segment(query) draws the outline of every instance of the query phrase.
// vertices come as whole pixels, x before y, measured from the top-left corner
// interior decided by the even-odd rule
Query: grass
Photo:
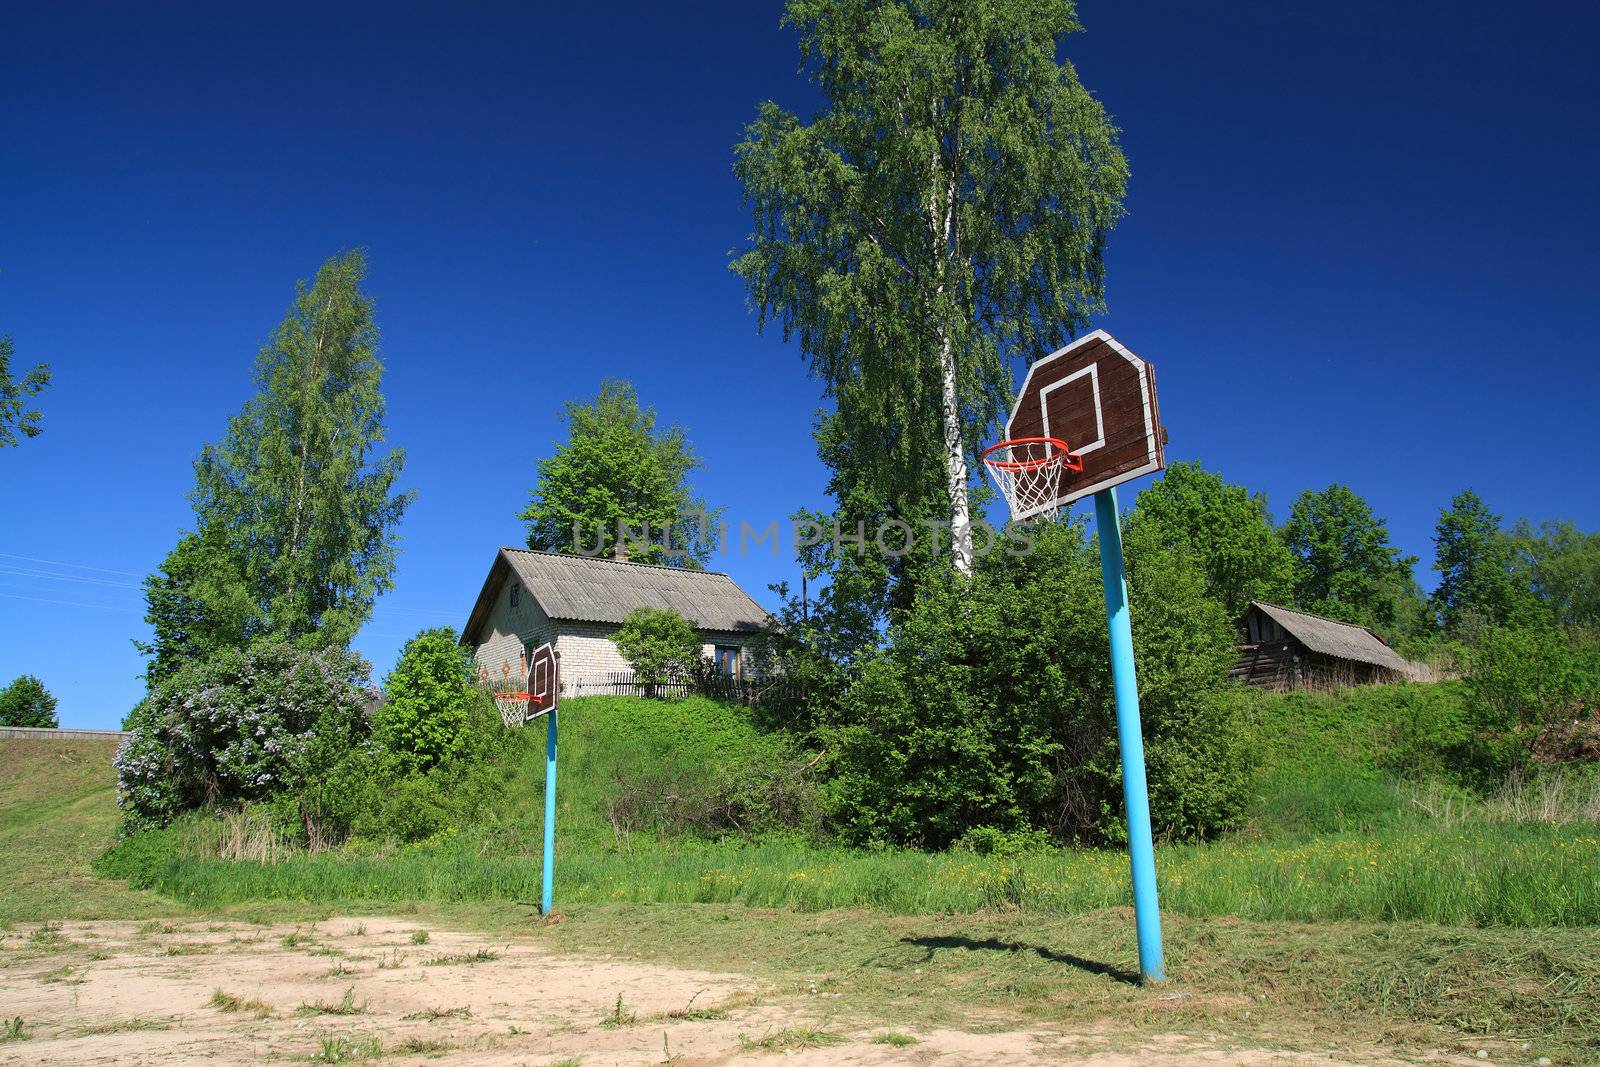
[[[432,966],[469,965],[481,962],[488,962],[498,959],[498,953],[488,949],[479,949],[471,953],[448,954],[425,960],[423,965]]]
[[[785,1052],[797,1049],[825,1047],[841,1043],[844,1038],[816,1027],[795,1027],[767,1033],[758,1039],[752,1039],[744,1035],[740,1035],[741,1050],[746,1051]]]
[[[1292,737],[1299,748],[1281,743],[1259,785],[1257,831],[1216,844],[1163,846],[1156,857],[1163,909],[1182,915],[1299,921],[1417,921],[1476,926],[1600,926],[1600,823],[1437,818],[1426,809],[1439,798],[1403,794],[1377,767],[1352,764],[1381,731],[1376,720],[1394,709],[1372,697],[1343,720],[1336,701],[1295,697],[1270,705],[1270,731]],[[1119,850],[1043,850],[1011,858],[905,850],[859,851],[784,837],[720,841],[614,832],[606,807],[619,779],[652,759],[702,760],[708,767],[759,737],[741,711],[702,700],[663,702],[587,697],[564,706],[563,722],[574,757],[561,763],[558,890],[562,903],[733,903],[806,912],[860,907],[902,915],[1016,908],[1044,915],[1070,915],[1130,903],[1125,854]],[[194,853],[183,826],[128,841],[107,857],[104,870],[198,907],[223,908],[265,900],[360,904],[537,900],[538,864],[527,861],[542,848],[543,749],[526,731],[510,763],[505,806],[484,824],[409,847],[295,854],[279,862],[230,861]],[[1301,748],[1317,752],[1321,763],[1307,763]]]
[[[917,1043],[917,1039],[910,1035],[892,1031],[875,1036],[871,1043],[900,1047],[907,1047]]]
[[[227,992],[219,988],[214,991],[209,1002],[210,1006],[226,1013],[249,1013],[261,1019],[268,1018],[274,1014],[273,1009],[263,1001],[253,998],[244,998]]]
[[[637,1021],[636,1014],[625,1006],[622,996],[619,992],[614,1006],[600,1021],[599,1025],[606,1029],[616,1029],[634,1025]]]
[[[119,816],[115,803],[115,773],[111,762],[117,742],[108,740],[40,740],[0,739],[0,857],[0,922],[96,918],[134,919],[178,911],[172,900],[97,877],[92,870],[92,861],[115,841]]]
[[[436,1021],[440,1019],[469,1019],[473,1016],[470,1007],[463,1006],[449,1009],[429,1009],[405,1015],[401,1018],[407,1021]]]
[[[353,1038],[341,1035],[321,1038],[318,1049],[310,1058],[313,1063],[334,1064],[360,1062],[378,1059],[383,1055],[381,1041],[376,1038]]]
[[[355,999],[355,989],[353,985],[346,989],[340,1001],[334,1004],[322,1001],[309,1004],[302,1004],[296,1011],[297,1016],[318,1016],[323,1015],[346,1016],[364,1014],[367,1009],[366,1002],[357,1003]]]
[[[166,1030],[172,1028],[173,1024],[170,1020],[155,1020],[136,1017],[124,1020],[78,1027],[72,1031],[76,1036],[98,1036],[122,1033]]]
[[[868,911],[803,914],[726,905],[658,906],[621,904],[573,908],[560,926],[536,928],[541,942],[556,951],[604,951],[650,961],[666,951],[678,965],[752,974],[787,988],[816,986],[830,1004],[866,1025],[916,1027],[1039,1025],[1241,1035],[1241,1039],[1293,1049],[1344,1047],[1357,1038],[1402,1048],[1458,1049],[1531,1042],[1536,1057],[1600,1058],[1600,941],[1591,930],[1450,928],[1421,923],[1289,923],[1167,916],[1164,932],[1169,982],[1158,990],[1139,987],[1131,909],[1111,908],[1070,917],[1044,917],[1022,913],[898,917]]]
[[[0,1020],[0,1044],[29,1039],[30,1034],[21,1016],[16,1016],[9,1019]]]

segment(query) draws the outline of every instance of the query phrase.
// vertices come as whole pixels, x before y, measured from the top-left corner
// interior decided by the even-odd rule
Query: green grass
[[[1436,822],[1409,807],[1381,769],[1348,763],[1374,744],[1375,718],[1394,709],[1372,697],[1345,719],[1327,698],[1292,697],[1266,704],[1264,728],[1298,738],[1300,747],[1276,751],[1261,784],[1257,828],[1222,843],[1162,847],[1157,858],[1163,909],[1182,915],[1300,921],[1423,921],[1454,925],[1575,926],[1600,924],[1600,827],[1594,823]],[[864,851],[816,845],[795,835],[721,841],[615,832],[607,819],[607,804],[624,780],[661,760],[715,768],[735,753],[765,744],[742,710],[703,700],[663,702],[591,697],[564,706],[556,892],[562,903],[732,903],[806,911],[864,907],[896,914],[963,913],[1015,908],[1046,915],[1076,914],[1130,902],[1126,858],[1120,850],[1043,850],[1012,857],[902,850]],[[543,747],[539,731],[522,731],[515,746],[504,806],[480,826],[446,833],[419,845],[294,855],[280,862],[226,861],[202,854],[184,825],[126,840],[99,868],[196,907],[219,908],[267,900],[328,904],[535,901],[542,839]],[[1296,754],[1303,749],[1322,752],[1322,774]]]
[[[176,911],[174,903],[150,893],[132,891],[123,883],[94,876],[92,862],[115,841],[119,817],[115,802],[115,772],[111,762],[117,742],[109,740],[22,740],[0,738],[0,889],[0,922],[77,918],[137,918]]]
[[[1275,840],[1240,839],[1216,844],[1158,848],[1157,861],[1163,910],[1190,916],[1231,915],[1249,919],[1418,921],[1475,926],[1579,926],[1600,924],[1600,829],[1505,823],[1440,830],[1410,827]],[[815,847],[799,842],[717,843],[636,841],[629,845],[575,845],[558,853],[557,894],[561,903],[732,903],[807,911],[864,907],[897,914],[944,913],[1014,908],[1055,916],[1130,903],[1126,856],[1117,851],[1047,851],[1008,857],[902,851],[869,852]],[[269,899],[331,903],[526,901],[537,899],[537,863],[524,856],[481,855],[473,842],[460,840],[376,858],[325,853],[268,864],[164,856],[138,883],[201,908]]]

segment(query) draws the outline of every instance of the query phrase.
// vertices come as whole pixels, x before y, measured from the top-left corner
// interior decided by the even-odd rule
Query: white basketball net
[[[1068,468],[1071,454],[1057,442],[1050,439],[1021,439],[996,445],[984,453],[983,460],[990,474],[1010,508],[1013,518],[1051,513],[1055,510],[1063,472]]]
[[[499,708],[504,724],[508,727],[520,727],[527,721],[528,711],[532,701],[530,695],[525,693],[496,693],[494,699]]]

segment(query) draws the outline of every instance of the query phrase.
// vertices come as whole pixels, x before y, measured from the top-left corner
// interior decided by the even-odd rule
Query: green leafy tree
[[[407,643],[396,665],[384,681],[385,700],[373,717],[375,737],[400,760],[408,773],[426,772],[446,759],[466,743],[473,702],[482,700],[472,680],[471,653],[459,645],[454,629],[446,627],[422,631]]]
[[[951,552],[958,571],[972,571],[970,478],[976,446],[993,429],[1010,398],[1009,356],[1042,356],[1072,336],[1103,306],[1103,242],[1119,216],[1128,172],[1111,120],[1056,51],[1063,37],[1081,28],[1070,0],[790,0],[784,21],[799,33],[801,55],[826,105],[809,123],[767,101],[737,147],[735,168],[756,223],[747,250],[733,261],[763,325],[776,319],[798,342],[832,404],[819,436],[826,462],[849,467],[832,492],[849,519],[893,508],[906,520],[941,514],[950,524]]]
[[[163,825],[185,810],[262,801],[311,786],[323,779],[367,737],[367,664],[341,648],[303,649],[269,636],[241,648],[223,648],[202,662],[191,662],[160,683],[127,720],[130,735],[116,753],[120,804],[128,830]]]
[[[948,575],[924,582],[912,608],[891,627],[886,646],[864,663],[842,698],[841,724],[820,734],[830,754],[834,816],[850,840],[943,847],[980,828],[1006,832],[1044,830],[1062,839],[1092,842],[1121,840],[1124,831],[1112,683],[1106,654],[1104,601],[1096,552],[1077,523],[1038,525],[1035,550],[1026,557],[990,555],[967,583]],[[1234,660],[1232,625],[1221,605],[1206,594],[1204,577],[1192,558],[1164,550],[1147,527],[1127,533],[1129,580],[1154,825],[1162,836],[1203,836],[1236,823],[1247,791],[1242,735],[1235,707],[1226,699],[1226,676]]]
[[[1283,541],[1294,555],[1296,567],[1294,604],[1313,613],[1369,627],[1392,636],[1421,617],[1416,607],[1422,597],[1412,573],[1417,557],[1404,556],[1391,544],[1386,520],[1375,515],[1367,501],[1347,486],[1336,483],[1322,490],[1302,492],[1291,505],[1290,517],[1281,530]]]
[[[529,504],[518,517],[528,525],[527,546],[548,551],[597,555],[613,549],[620,530],[626,529],[628,558],[642,562],[702,568],[713,547],[707,532],[715,516],[688,486],[687,475],[702,465],[680,426],[658,429],[655,410],[641,406],[635,388],[625,381],[606,380],[593,402],[565,404],[568,440],[538,464],[538,480]]]
[[[1430,601],[1443,628],[1450,636],[1471,638],[1479,628],[1524,624],[1537,611],[1525,575],[1515,568],[1515,545],[1501,528],[1501,519],[1470,488],[1454,496],[1450,507],[1442,510],[1436,529],[1434,567],[1441,579]]]
[[[19,379],[12,378],[10,364],[13,354],[13,343],[11,337],[0,337],[0,447],[15,446],[19,443],[18,434],[30,438],[38,436],[42,429],[40,411],[29,408],[27,402],[38,394],[50,383],[51,375],[48,366],[41,363],[30,370]]]
[[[1590,628],[1600,627],[1600,534],[1585,533],[1570,522],[1547,522],[1536,528],[1526,520],[1520,520],[1511,533],[1518,584],[1528,586],[1546,610],[1548,621],[1555,626]]]
[[[702,657],[702,640],[689,622],[672,610],[641,607],[633,610],[625,618],[616,638],[617,648],[634,670],[636,679],[652,689],[671,679],[687,676],[695,670]]]
[[[146,682],[152,688],[171,676],[186,662],[204,658],[219,649],[243,645],[255,614],[255,604],[244,581],[236,558],[216,528],[205,535],[185,534],[163,562],[159,570],[145,579],[146,621],[153,629],[152,641],[133,643],[147,657]]]
[[[397,524],[414,494],[393,491],[404,461],[400,450],[382,452],[384,403],[372,301],[360,290],[367,266],[363,252],[355,251],[328,259],[309,286],[302,282],[289,312],[256,358],[257,393],[231,421],[225,439],[204,449],[196,463],[194,544],[181,544],[145,589],[156,640],[147,647],[164,674],[173,660],[217,642],[237,642],[268,633],[312,645],[345,646],[370,615],[375,598],[392,587]]]
[[[1278,536],[1264,498],[1203,469],[1199,463],[1175,462],[1167,468],[1162,478],[1141,492],[1129,521],[1163,551],[1190,554],[1204,575],[1207,594],[1221,603],[1231,618],[1240,617],[1253,599],[1282,604],[1292,599],[1296,561]]]
[[[60,726],[56,715],[57,699],[46,688],[40,679],[31,675],[22,675],[13,680],[4,690],[0,690],[0,726],[44,728],[54,728]]]

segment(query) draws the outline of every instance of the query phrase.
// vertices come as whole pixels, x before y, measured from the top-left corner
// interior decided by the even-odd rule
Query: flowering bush
[[[164,682],[128,717],[131,735],[118,750],[116,762],[125,827],[131,830],[164,825],[184,810],[261,800],[308,785],[339,763],[369,733],[365,712],[369,667],[344,649],[304,650],[276,639],[262,639],[243,649],[224,649],[203,662],[186,666]]]

